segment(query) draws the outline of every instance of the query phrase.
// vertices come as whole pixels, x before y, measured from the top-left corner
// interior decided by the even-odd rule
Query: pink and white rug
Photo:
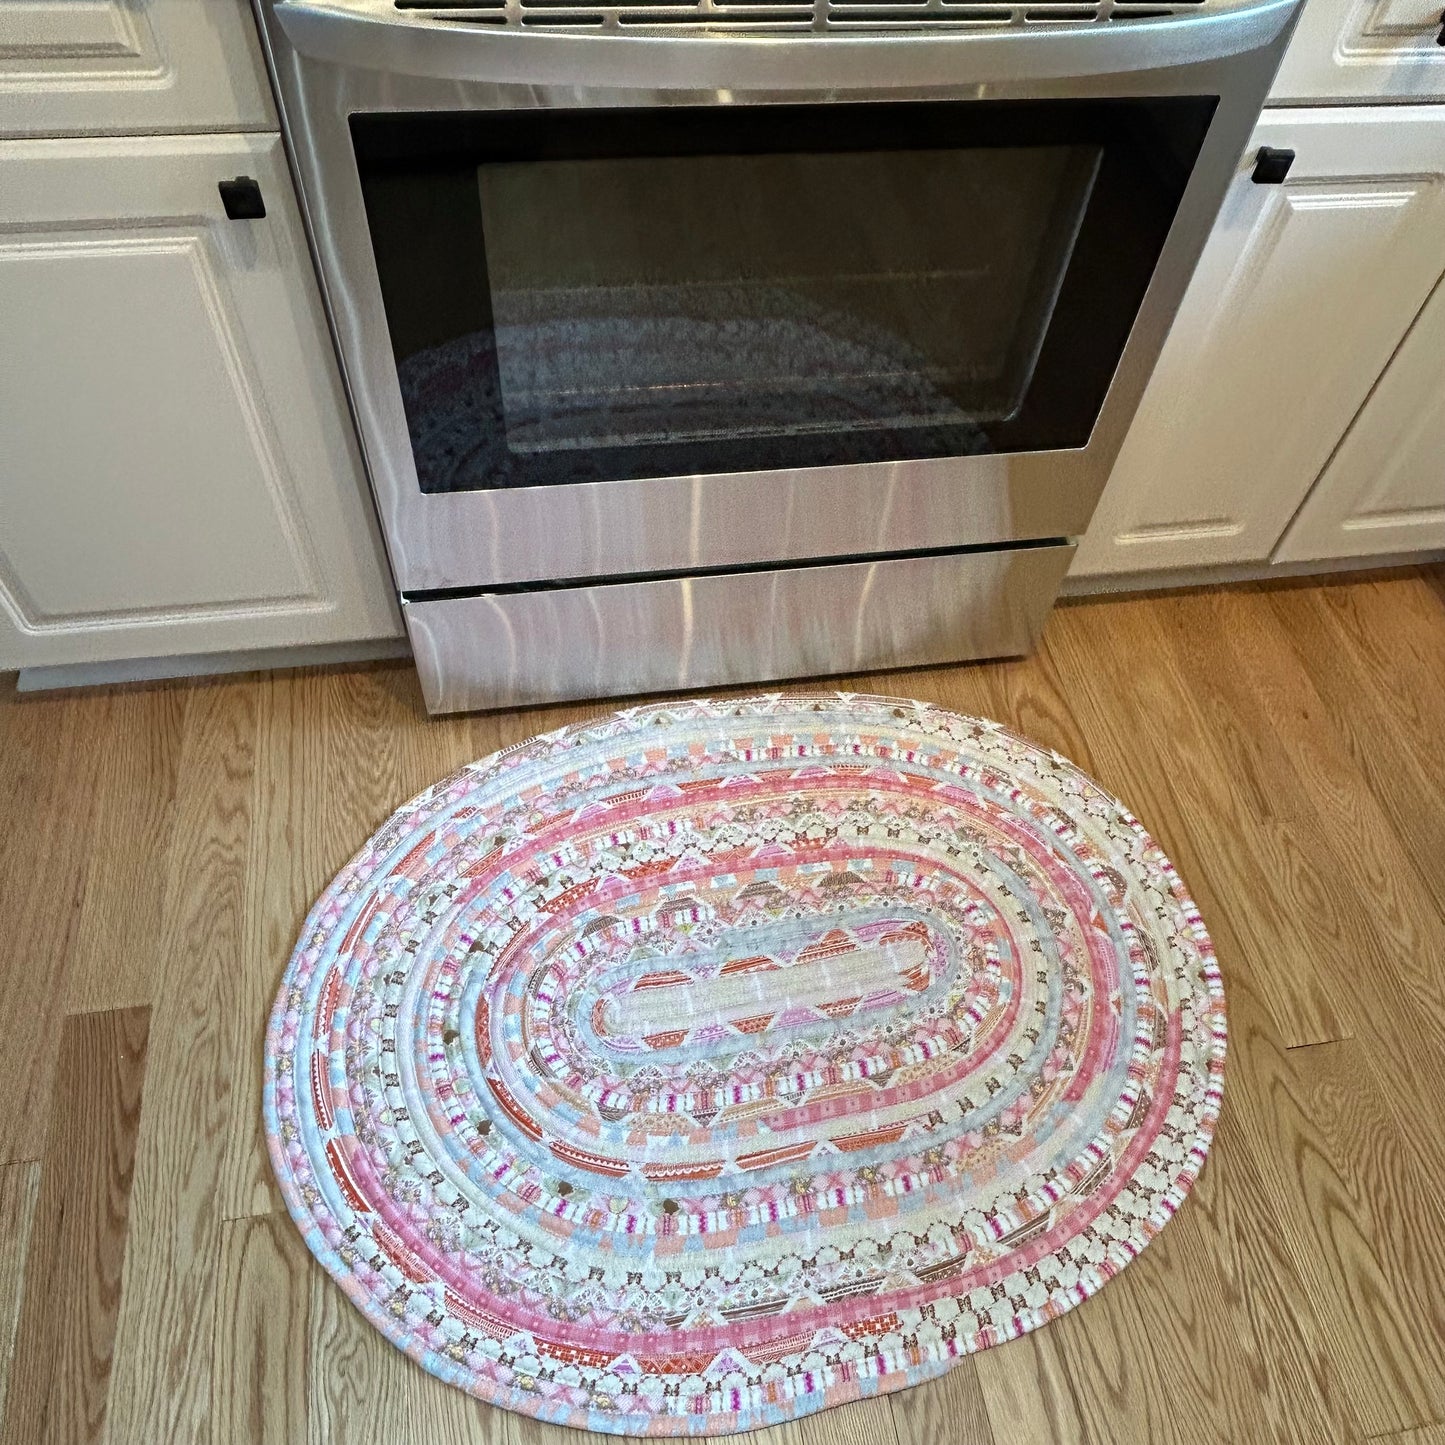
[[[329,886],[306,922],[266,1035],[265,1111],[273,1162],[290,1209],[314,1253],[376,1328],[431,1372],[494,1404],[567,1425],[641,1436],[748,1430],[929,1379],[961,1357],[1041,1325],[1088,1297],[1135,1256],[1178,1208],[1202,1166],[1220,1106],[1226,1029],[1221,981],[1200,916],[1163,853],[1126,809],[1067,762],[988,723],[909,701],[854,695],[774,694],[638,707],[523,743],[461,770],[400,809]]]

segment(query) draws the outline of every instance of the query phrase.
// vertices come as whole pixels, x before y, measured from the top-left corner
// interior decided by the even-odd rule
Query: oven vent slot
[[[391,0],[391,7],[415,23],[477,25],[533,29],[637,32],[650,28],[667,34],[794,31],[814,34],[869,31],[994,29],[1041,25],[1076,26],[1144,21],[1235,7],[1239,0],[1056,0],[1038,0],[1025,4],[978,3],[974,0],[784,0],[612,0],[590,4],[585,0]]]

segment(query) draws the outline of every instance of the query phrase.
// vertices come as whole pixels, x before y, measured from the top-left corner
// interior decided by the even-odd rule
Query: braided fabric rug
[[[677,701],[629,710],[522,743],[465,768],[401,808],[330,885],[309,916],[277,999],[266,1041],[265,1115],[274,1168],[309,1247],[371,1322],[430,1372],[494,1404],[563,1424],[637,1436],[748,1430],[934,1377],[961,1356],[1035,1328],[1088,1297],[1134,1257],[1177,1209],[1202,1166],[1221,1103],[1225,1026],[1222,986],[1202,920],[1167,859],[1126,809],[1064,760],[981,720],[906,701],[855,695],[771,694],[740,701]]]

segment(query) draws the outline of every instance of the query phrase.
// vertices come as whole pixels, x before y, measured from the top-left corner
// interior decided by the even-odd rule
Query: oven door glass
[[[351,123],[372,240],[420,486],[429,493],[1083,447],[1087,443],[1216,105],[1204,97],[1103,101],[884,103],[356,115]]]

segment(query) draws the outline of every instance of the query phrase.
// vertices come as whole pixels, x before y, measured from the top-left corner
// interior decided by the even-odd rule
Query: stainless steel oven
[[[443,710],[1021,652],[1031,646],[1111,465],[1289,35],[1297,0],[981,4],[926,0],[259,0],[314,243],[428,705]]]

